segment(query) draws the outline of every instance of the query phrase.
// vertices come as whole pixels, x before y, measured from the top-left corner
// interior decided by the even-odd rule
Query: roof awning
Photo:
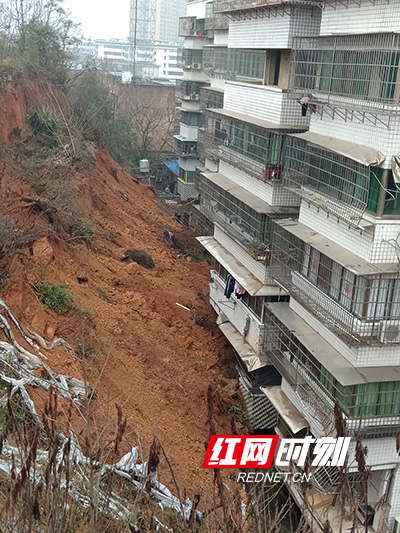
[[[385,156],[381,152],[374,148],[343,140],[307,131],[308,132],[297,134],[290,134],[290,136],[295,137],[310,143],[337,153],[343,156],[351,159],[365,166],[376,166],[381,164],[385,160]]]
[[[254,371],[267,365],[268,361],[267,357],[263,354],[257,355],[247,342],[245,341],[243,337],[229,321],[219,324],[219,328],[231,344],[240,357],[247,366],[248,371]]]
[[[286,208],[272,206],[270,205],[231,180],[221,173],[205,172],[201,172],[201,175],[245,204],[259,214],[279,214],[283,213],[298,212],[295,208]]]
[[[261,391],[266,395],[281,417],[291,430],[295,434],[304,429],[310,427],[307,421],[290,401],[286,395],[285,395],[280,386],[273,386],[271,387],[260,387]]]
[[[275,285],[265,285],[262,283],[245,267],[212,236],[203,236],[196,238],[218,262],[222,265],[251,296],[280,296],[284,291],[279,287]]]

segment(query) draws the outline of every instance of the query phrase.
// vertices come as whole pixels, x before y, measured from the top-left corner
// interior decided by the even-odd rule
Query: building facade
[[[345,479],[353,500],[342,507],[335,496],[342,482],[340,470],[330,466],[317,471],[306,494],[298,494],[294,485],[288,488],[317,531],[323,531],[327,518],[333,531],[352,526],[354,508],[359,526],[375,532],[395,531],[400,513],[400,459],[396,449],[396,436],[400,422],[400,142],[400,34],[400,0],[315,1],[303,0],[218,0],[207,3],[203,14],[198,2],[190,2],[193,14],[187,25],[184,83],[200,84],[187,89],[189,105],[184,107],[179,147],[182,151],[181,168],[194,170],[201,211],[214,225],[214,235],[198,238],[217,261],[210,282],[210,301],[217,314],[219,326],[236,351],[242,389],[254,391],[247,401],[256,430],[271,430],[288,437],[336,436],[340,425],[353,439]],[[357,439],[368,448],[368,507],[363,505],[362,479],[354,457]],[[206,31],[208,36],[199,46],[196,40]]]

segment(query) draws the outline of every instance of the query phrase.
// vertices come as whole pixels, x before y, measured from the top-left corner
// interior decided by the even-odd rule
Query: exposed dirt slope
[[[85,377],[98,390],[98,399],[91,401],[92,423],[98,432],[114,424],[115,403],[121,405],[128,420],[128,430],[121,447],[121,454],[139,443],[146,455],[154,434],[158,436],[170,458],[181,488],[188,488],[187,496],[210,485],[211,474],[201,469],[208,433],[207,408],[207,391],[210,386],[220,391],[219,395],[228,406],[236,387],[236,381],[229,379],[222,358],[229,359],[229,349],[215,324],[215,317],[206,299],[210,267],[206,260],[198,264],[184,259],[164,242],[163,235],[166,227],[189,248],[195,245],[194,237],[161,209],[154,194],[145,186],[137,183],[117,166],[106,151],[98,149],[96,163],[90,171],[70,175],[86,218],[93,220],[95,232],[88,245],[73,238],[60,238],[44,214],[33,210],[22,197],[35,194],[27,184],[12,177],[12,169],[4,165],[0,180],[0,215],[9,215],[22,230],[40,237],[22,252],[8,254],[0,260],[0,266],[11,274],[1,289],[1,296],[23,323],[49,340],[60,335],[73,344],[84,344],[90,357],[73,359],[61,349],[52,354],[48,363],[52,369],[79,378]],[[43,274],[49,282],[67,285],[77,304],[94,312],[93,322],[72,314],[59,315],[47,309],[39,301],[32,287],[34,280]],[[21,85],[2,92],[9,104],[0,108],[0,139],[7,141],[10,127],[17,124],[23,125],[21,117],[26,109],[26,103],[18,105],[25,89]],[[148,270],[131,261],[120,261],[126,250],[142,250],[153,256],[155,270]],[[230,419],[220,408],[216,423],[219,433],[230,433]],[[85,416],[74,411],[72,418],[75,429],[84,435],[87,427]],[[161,467],[161,479],[174,489],[165,461]],[[31,391],[39,409],[46,397],[44,393]],[[191,311],[178,307],[176,303],[188,307]],[[69,408],[61,403],[61,410]],[[106,441],[110,436],[104,431]]]

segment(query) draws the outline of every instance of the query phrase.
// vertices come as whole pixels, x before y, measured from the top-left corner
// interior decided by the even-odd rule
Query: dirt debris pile
[[[1,296],[20,322],[50,342],[57,337],[62,337],[75,347],[77,356],[73,357],[56,348],[47,362],[52,371],[87,381],[96,389],[98,396],[91,401],[91,422],[98,439],[106,444],[110,407],[117,403],[122,406],[129,424],[120,450],[127,452],[134,446],[146,451],[156,434],[169,456],[179,485],[197,492],[208,486],[212,474],[201,469],[209,433],[207,422],[207,392],[210,387],[216,392],[220,406],[215,415],[216,430],[221,433],[230,433],[230,418],[226,413],[233,400],[237,399],[237,383],[222,362],[230,359],[231,351],[215,323],[215,318],[206,299],[210,266],[206,261],[186,261],[185,250],[199,249],[193,234],[164,212],[153,192],[120,169],[105,150],[97,148],[95,161],[89,168],[69,167],[68,180],[81,221],[78,229],[72,229],[72,217],[68,210],[37,209],[38,203],[26,200],[38,197],[37,191],[20,176],[21,161],[12,157],[3,158],[0,171],[0,216],[9,218],[18,229],[21,243],[0,255]],[[1,150],[12,154],[14,145],[9,133],[13,125],[19,125],[23,132],[21,143],[26,142],[23,114],[42,98],[40,85],[30,82],[18,82],[1,89],[0,124],[0,140],[9,144]],[[52,311],[40,302],[33,287],[37,280],[44,280],[53,286],[65,286],[73,297],[71,311],[61,314]],[[83,436],[87,426],[85,415],[76,411],[71,415],[75,431]],[[39,411],[46,399],[42,391],[34,389],[30,393]],[[170,487],[172,481],[168,469],[161,470],[160,477]],[[65,405],[60,411],[62,417],[68,409]]]

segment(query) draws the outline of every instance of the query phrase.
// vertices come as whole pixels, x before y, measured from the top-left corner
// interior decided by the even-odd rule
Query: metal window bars
[[[223,108],[224,96],[224,91],[219,91],[209,87],[202,87],[200,91],[200,108],[204,110],[205,109],[209,108],[219,109]]]
[[[203,87],[208,84],[200,82],[190,81],[184,80],[178,83],[177,90],[179,96],[182,100],[199,101],[200,99],[200,94]]]
[[[229,26],[229,19],[224,14],[220,12],[219,5],[221,4],[221,0],[215,0],[206,4],[205,27],[206,30],[228,30]]]
[[[286,137],[284,132],[277,130],[272,130],[236,119],[214,111],[206,112],[207,124],[199,133],[199,153],[216,161],[221,160],[231,164],[262,181],[277,182],[281,179],[285,155]]]
[[[234,80],[239,77],[259,80],[263,80],[265,64],[266,52],[258,50],[233,49],[222,46],[206,46],[203,50],[203,69],[210,77],[221,78],[228,80]]]
[[[323,2],[316,0],[222,0],[215,8],[216,12],[222,12],[231,20],[248,20],[250,19],[291,16],[296,12],[296,8],[303,6],[314,6],[318,8],[322,8]]]
[[[400,385],[399,381],[367,383],[344,386],[319,362],[318,357],[313,355],[281,321],[267,308],[265,313],[266,321],[264,332],[264,343],[267,355],[272,363],[286,380],[298,397],[303,410],[316,418],[321,425],[325,434],[331,434],[334,429],[334,404],[338,403],[347,418],[353,420],[383,420],[382,425],[385,425],[390,417],[400,419],[398,415],[400,404]]]
[[[177,66],[182,68],[196,70],[202,70],[203,52],[202,50],[183,49],[178,53],[178,57]]]
[[[400,81],[399,77],[400,55],[400,33],[377,33],[372,34],[326,36],[322,37],[298,37],[294,39],[292,53],[289,92],[289,97],[298,98],[308,95],[321,107],[329,106],[368,113],[400,115]]]
[[[321,208],[334,213],[355,225],[358,225],[368,205],[370,182],[370,168],[334,152],[324,149],[304,140],[289,136],[287,140],[285,170],[283,177],[283,183],[297,194]]]
[[[270,270],[275,280],[287,289],[293,298],[344,342],[350,346],[363,346],[384,344],[400,344],[400,273],[393,268],[393,273],[386,273],[366,275],[357,275],[309,245],[279,225],[274,223]]]
[[[196,159],[198,158],[197,149],[197,141],[184,141],[175,137],[174,138],[174,147],[173,145],[174,150],[180,157]]]
[[[269,259],[269,255],[271,236],[271,217],[264,213],[259,213],[208,179],[198,170],[195,176],[196,189],[200,192],[201,198],[201,210],[209,219],[219,224],[245,247],[254,259],[264,262]],[[282,219],[285,215],[280,216]]]

